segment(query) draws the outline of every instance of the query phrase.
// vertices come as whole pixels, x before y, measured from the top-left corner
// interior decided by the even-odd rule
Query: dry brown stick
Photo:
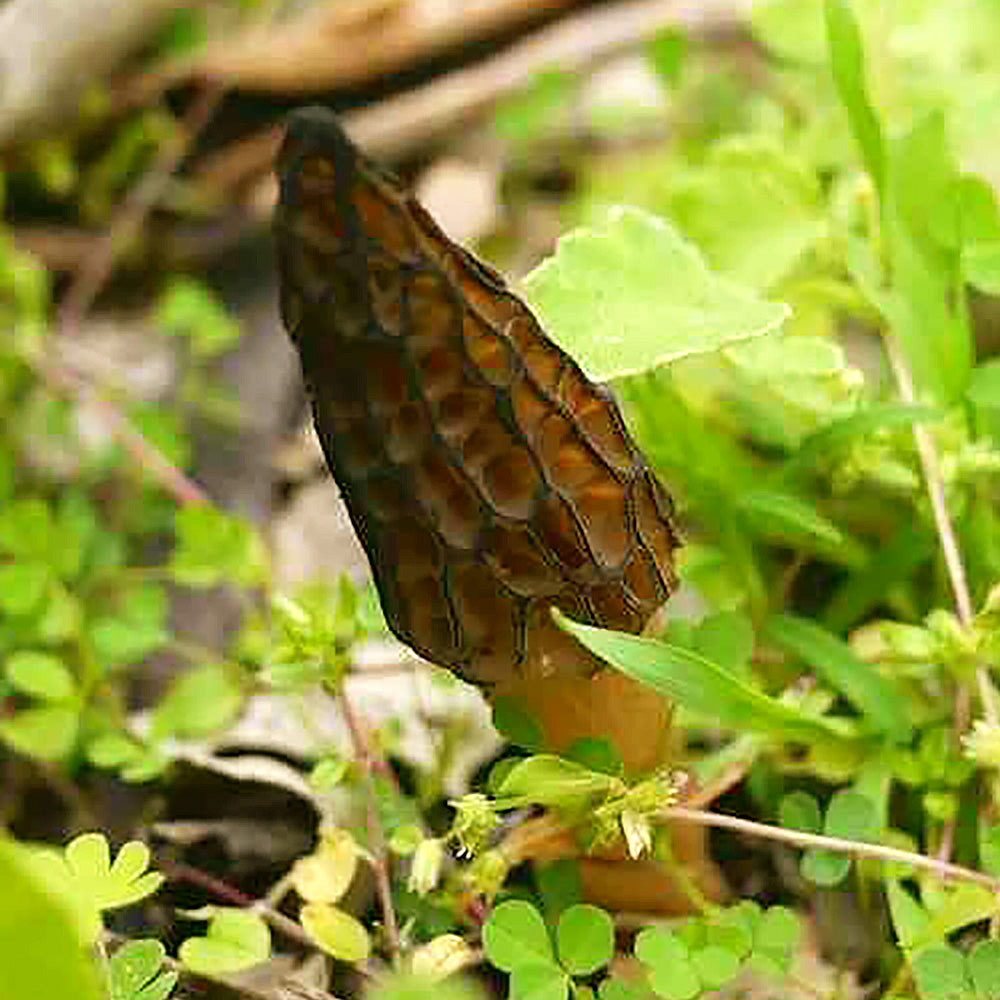
[[[232,37],[209,45],[204,51],[144,74],[127,87],[130,97],[145,100],[166,88],[196,80],[220,83],[247,91],[306,93],[360,86],[386,75],[406,70],[471,42],[482,42],[519,28],[526,28],[565,9],[581,4],[581,0],[466,0],[459,2],[429,4],[418,0],[370,1],[364,4],[317,3],[287,20],[246,29]]]
[[[98,294],[109,278],[125,248],[140,228],[147,215],[168,184],[192,138],[206,126],[221,97],[221,91],[213,87],[204,91],[186,115],[181,128],[162,146],[155,164],[127,195],[93,254],[85,260],[76,274],[59,309],[57,327],[63,336],[75,336]],[[87,382],[62,368],[41,364],[40,369],[51,383],[80,395],[89,394],[108,420],[111,430],[129,454],[182,504],[206,502],[205,494],[139,432],[111,402],[103,398]]]
[[[667,24],[692,19],[677,0],[631,0],[591,9],[566,18],[480,64],[445,75],[407,93],[343,116],[346,131],[372,155],[387,158],[399,157],[490,108],[497,101],[526,87],[539,72],[554,66],[570,71],[582,69],[612,54],[643,42]],[[269,171],[281,140],[281,128],[272,127],[233,144],[201,163],[196,179],[210,187],[224,189]],[[729,6],[720,3],[703,5],[697,17],[707,24],[714,17],[721,19]]]
[[[181,505],[208,503],[208,498],[200,486],[188,477],[136,428],[120,410],[100,394],[97,387],[65,366],[53,361],[35,358],[28,361],[50,389],[62,396],[79,400],[85,397],[102,413],[112,434],[138,466],[148,473],[159,485]]]

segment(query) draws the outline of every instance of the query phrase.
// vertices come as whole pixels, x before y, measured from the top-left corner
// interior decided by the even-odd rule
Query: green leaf
[[[148,848],[142,842],[130,841],[123,845],[112,863],[107,839],[100,833],[86,833],[76,837],[65,849],[65,857],[72,891],[76,897],[99,910],[112,909],[128,905],[154,893],[165,880],[158,872],[146,872],[151,857]]]
[[[563,754],[565,758],[590,770],[616,777],[622,777],[624,766],[617,750],[610,741],[602,737],[581,737],[568,746]]]
[[[947,146],[943,115],[938,111],[926,115],[908,132],[894,140],[891,147],[888,204],[885,214],[885,229],[892,262],[892,293],[889,299],[888,317],[911,369],[918,396],[945,403],[955,402],[966,390],[973,357],[972,336],[966,316],[958,248],[943,244],[928,220],[947,210],[954,211],[957,199],[956,172]]]
[[[964,957],[958,950],[946,945],[940,945],[924,949],[911,960],[912,971],[921,995],[926,1000],[971,1000],[971,984],[967,978]]]
[[[177,582],[190,587],[207,587],[228,581],[249,586],[262,582],[265,574],[264,548],[258,534],[251,525],[242,519],[205,504],[182,507],[175,514],[176,545],[171,566],[172,575]]]
[[[992,359],[977,366],[972,372],[966,394],[968,399],[978,407],[995,409],[1000,407],[1000,359]]]
[[[601,1000],[648,1000],[648,990],[640,983],[632,982],[617,975],[612,975],[603,979],[598,988],[598,995]]]
[[[178,979],[177,973],[161,969],[166,952],[162,944],[154,939],[139,939],[125,942],[110,958],[108,964],[108,972],[110,1000],[166,1000]]]
[[[922,940],[931,943],[945,938],[958,930],[972,924],[991,919],[997,915],[1000,905],[995,893],[981,885],[964,882],[942,888],[941,896],[930,910],[931,921]]]
[[[588,976],[609,963],[614,954],[614,926],[610,917],[603,909],[587,904],[577,904],[567,909],[559,919],[556,935],[559,959],[566,971],[575,976]]]
[[[701,982],[706,989],[718,989],[737,975],[741,968],[740,959],[730,951],[717,946],[709,946],[692,952],[691,957],[692,964]]]
[[[931,923],[931,919],[927,912],[897,880],[887,881],[886,892],[890,913],[897,938],[903,947],[909,949],[927,936]]]
[[[511,971],[511,1000],[566,1000],[570,985],[569,977],[556,965],[547,963],[519,965]]]
[[[634,949],[636,957],[648,968],[649,983],[654,992],[665,1000],[691,1000],[700,993],[702,984],[687,948],[677,936],[664,928],[655,926],[643,929],[636,938]]]
[[[842,740],[841,733],[825,720],[808,716],[750,687],[721,667],[686,649],[660,641],[578,624],[554,610],[556,622],[597,655],[627,675],[657,690],[666,697],[715,720],[718,724],[742,731],[749,729],[782,734],[794,738],[826,742]]]
[[[324,951],[341,961],[356,964],[364,963],[369,956],[371,944],[367,930],[357,919],[332,904],[319,902],[311,902],[304,905],[300,913],[300,922],[308,934]]]
[[[578,230],[561,238],[555,255],[536,268],[525,282],[525,295],[551,337],[574,356],[590,377],[601,381],[623,375],[640,373],[685,356],[714,351],[728,343],[761,335],[780,326],[788,314],[787,307],[765,302],[746,289],[711,274],[695,250],[666,221],[636,209],[612,208],[596,228]]]
[[[501,695],[495,699],[492,708],[492,720],[497,731],[509,742],[526,750],[534,752],[544,749],[544,740],[541,728],[535,720],[515,698]]]
[[[827,810],[823,832],[828,836],[847,840],[863,842],[873,840],[878,833],[877,810],[868,797],[852,790],[846,789],[837,792],[833,797]],[[838,884],[848,873],[851,863],[850,856],[842,853],[811,848],[803,857],[801,867],[803,875],[815,884],[827,886]]]
[[[5,665],[5,674],[9,682],[16,688],[24,693],[48,701],[68,701],[76,696],[76,682],[71,672],[62,660],[53,654],[31,651],[22,651],[9,656]]]
[[[103,996],[93,962],[80,943],[73,911],[41,877],[27,849],[0,835],[0,883],[3,887],[3,903],[0,910],[0,1000],[35,1000],[66,997],[75,1000],[100,1000]]]
[[[581,901],[582,887],[579,862],[575,859],[564,859],[547,864],[536,864],[533,869],[538,891],[547,920],[552,924],[569,907]]]
[[[655,72],[670,85],[677,85],[681,77],[687,51],[687,37],[683,31],[673,27],[668,27],[662,29],[653,36],[646,48],[646,54]]]
[[[75,746],[79,719],[79,708],[58,703],[22,709],[11,717],[0,720],[0,738],[20,753],[43,760],[59,760],[65,758]]]
[[[243,693],[225,668],[219,665],[212,664],[190,670],[179,676],[168,693],[157,706],[152,717],[152,732],[159,738],[169,735],[192,737],[203,736],[227,726],[236,718],[243,705]]]
[[[767,537],[819,544],[822,550],[844,564],[855,564],[864,559],[864,552],[856,541],[847,536],[835,525],[817,512],[814,505],[787,494],[765,489],[755,489],[740,496],[736,507],[745,514],[751,527]]]
[[[906,711],[907,702],[893,684],[870,665],[856,657],[847,644],[808,620],[790,615],[780,615],[769,618],[765,631],[769,638],[802,659],[815,669],[823,679],[849,700],[866,718],[874,729],[901,743],[912,735],[912,726]]]
[[[155,319],[158,326],[170,334],[187,337],[195,354],[202,357],[212,357],[232,347],[240,337],[240,327],[204,283],[185,277],[177,277],[172,279],[157,305]]]
[[[189,938],[182,943],[178,953],[180,961],[193,972],[214,976],[245,970],[267,960],[270,954],[270,932],[262,918],[252,911],[211,906],[211,915],[206,936]]]
[[[846,110],[851,130],[861,151],[865,166],[880,193],[885,185],[885,155],[880,124],[876,113],[867,96],[864,75],[864,59],[861,34],[848,0],[824,0],[824,13],[833,77],[840,99]]]
[[[966,957],[966,969],[968,977],[983,1000],[995,996],[1000,988],[1000,941],[994,940],[978,941]]]
[[[608,794],[621,786],[615,778],[553,755],[537,755],[518,763],[507,775],[497,793],[505,808],[534,804],[553,807],[578,805],[593,797]]]
[[[23,498],[5,506],[4,510],[0,512],[0,550],[20,559],[42,559],[47,552],[47,544],[53,533],[52,517],[48,506],[41,500],[35,497]]]
[[[499,136],[506,141],[518,144],[526,144],[536,140],[546,129],[550,129],[554,120],[570,108],[575,92],[573,75],[554,69],[536,74],[529,87],[517,95],[502,102],[495,112],[494,125]]]
[[[292,868],[291,880],[300,897],[307,902],[336,903],[342,898],[353,880],[357,866],[358,856],[357,846],[350,834],[343,830],[335,829],[325,832],[317,849],[310,855],[297,859]]]
[[[35,610],[41,602],[51,577],[51,570],[44,563],[22,562],[16,562],[0,565],[0,610],[11,615],[26,615]]]
[[[1000,241],[979,243],[963,248],[962,255],[962,271],[967,281],[982,292],[995,297],[1000,295]]]
[[[662,211],[701,249],[711,267],[734,281],[764,292],[791,272],[809,248],[825,235],[825,224],[820,214],[819,185],[812,171],[770,137],[727,137],[712,146],[704,162],[674,178]]]
[[[739,676],[743,675],[752,655],[754,643],[754,634],[752,622],[744,613],[735,611],[724,611],[705,617],[692,631],[692,648],[702,656]]]
[[[819,833],[822,827],[822,818],[819,806],[814,797],[803,791],[796,791],[784,796],[779,805],[779,814],[781,825],[787,829],[797,830],[812,834]]]
[[[511,900],[499,904],[493,911],[483,929],[483,944],[487,958],[501,971],[512,972],[519,967],[529,964],[551,965],[553,961],[552,945],[542,917],[532,904],[521,900]]]
[[[169,638],[168,632],[161,627],[142,625],[120,618],[102,618],[93,622],[88,630],[95,656],[105,668],[134,663],[165,644]]]

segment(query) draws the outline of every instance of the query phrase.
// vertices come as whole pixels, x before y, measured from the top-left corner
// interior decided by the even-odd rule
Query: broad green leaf
[[[556,965],[549,963],[519,965],[512,970],[510,1000],[566,1000],[570,985],[568,976]]]
[[[565,910],[559,920],[556,933],[559,961],[566,971],[575,976],[588,976],[609,963],[614,953],[614,926],[610,917],[603,909],[587,904],[577,904]]]
[[[886,894],[893,925],[897,938],[903,947],[909,949],[927,937],[932,921],[924,907],[895,879],[886,883]]]
[[[972,372],[966,394],[969,400],[979,407],[996,409],[1000,407],[1000,359],[992,359],[977,366]]]
[[[175,514],[177,541],[171,568],[175,581],[187,586],[198,587],[211,586],[225,582],[253,585],[262,582],[265,564],[263,544],[251,525],[242,519],[205,504],[182,507]]]
[[[602,737],[581,737],[568,746],[563,753],[563,757],[588,769],[615,777],[621,777],[625,768],[618,751],[610,741]]]
[[[359,965],[366,961],[370,953],[371,943],[367,930],[355,917],[328,903],[311,902],[304,905],[300,913],[300,922],[311,938],[326,952],[341,961]]]
[[[822,818],[820,808],[814,797],[805,791],[795,791],[783,797],[779,805],[779,814],[781,825],[787,829],[797,830],[812,834],[819,833],[822,827]]]
[[[58,760],[66,757],[75,745],[79,720],[79,709],[75,706],[56,703],[22,709],[10,717],[0,720],[0,738],[19,752],[43,760]]]
[[[753,651],[754,635],[752,622],[744,613],[735,611],[724,611],[709,616],[702,620],[692,632],[692,645],[696,652],[725,669],[741,677],[748,664]]]
[[[311,855],[297,860],[292,867],[291,876],[292,882],[299,895],[308,902],[336,903],[340,900],[351,884],[356,870],[358,857],[356,844],[350,834],[343,830],[335,829],[323,833],[319,847]]]
[[[714,944],[691,952],[691,962],[702,984],[705,989],[718,989],[737,975],[741,967],[740,959],[730,951]]]
[[[896,687],[869,664],[857,658],[846,643],[806,619],[790,615],[778,615],[768,620],[765,631],[770,639],[810,664],[824,680],[847,698],[868,720],[875,729],[896,740],[904,741],[912,734],[912,726],[906,711],[906,701]]]
[[[25,693],[47,701],[68,701],[76,696],[76,685],[74,677],[63,661],[53,654],[34,651],[22,651],[8,656],[4,672],[9,682],[16,688]]]
[[[966,969],[968,977],[980,996],[985,999],[996,995],[1000,987],[1000,941],[993,939],[977,942],[966,957]]]
[[[654,992],[665,1000],[691,1000],[701,992],[702,983],[692,962],[689,950],[677,935],[662,927],[653,926],[641,931],[636,939],[634,949],[636,957],[647,967],[649,983]]]
[[[483,943],[487,958],[498,968],[511,973],[520,966],[531,964],[551,965],[553,961],[552,943],[542,917],[534,906],[526,901],[513,900],[500,903],[493,911],[483,929]]]
[[[581,765],[553,755],[537,755],[518,763],[507,775],[496,795],[505,808],[521,805],[536,804],[556,807],[583,804],[586,800],[595,796],[606,795],[620,787],[620,782],[609,775],[591,770]]]
[[[683,172],[673,181],[663,211],[702,252],[711,267],[731,279],[764,292],[775,285],[793,269],[807,250],[825,234],[825,224],[819,212],[819,185],[809,168],[772,140],[755,137],[733,137],[714,144],[703,164]]]
[[[763,334],[778,327],[788,315],[787,307],[766,302],[748,290],[711,274],[696,251],[665,221],[635,208],[611,208],[600,226],[578,230],[560,239],[555,255],[536,268],[524,283],[527,297],[550,336],[573,356],[590,377],[600,381],[624,375],[640,373],[689,355],[714,351],[726,344]]]
[[[797,63],[804,62],[819,64],[827,58],[827,46],[821,4],[812,0],[754,0],[750,15],[750,24],[756,38],[771,51]]]
[[[926,1000],[972,1000],[971,983],[967,975],[964,957],[958,950],[948,945],[937,945],[923,950],[914,957],[911,963],[913,974],[922,998]]]
[[[213,906],[206,937],[189,938],[181,944],[178,954],[181,962],[193,972],[214,976],[245,970],[267,960],[270,954],[270,932],[262,918],[251,911]]]
[[[65,855],[74,894],[100,910],[122,907],[142,899],[156,891],[165,879],[160,873],[146,871],[150,861],[149,849],[142,842],[130,841],[123,845],[112,863],[107,839],[100,833],[79,834],[66,848]]]
[[[877,189],[881,192],[885,179],[885,156],[880,123],[866,93],[864,58],[861,34],[848,0],[824,0],[824,13],[833,77],[840,99],[846,110],[852,133],[861,151],[865,166]]]
[[[41,602],[52,574],[48,566],[42,563],[24,561],[0,564],[0,612],[5,612],[11,615],[26,615],[35,610]]]
[[[783,906],[772,906],[762,913],[753,928],[754,954],[760,958],[766,958],[782,972],[787,972],[791,967],[802,933],[802,921],[795,912]]]
[[[603,979],[598,988],[598,995],[601,1000],[648,1000],[648,991],[641,982],[633,982],[615,974]]]
[[[1000,296],[1000,241],[985,243],[978,243],[964,248],[962,254],[962,271],[968,282],[987,295]]]
[[[516,699],[506,696],[498,696],[492,705],[492,720],[497,731],[510,743],[530,751],[538,751],[544,749],[544,740],[541,728],[535,720]]]
[[[166,1000],[178,979],[177,973],[161,968],[166,954],[165,948],[159,941],[151,939],[139,939],[126,942],[113,953],[108,962],[108,972],[110,1000]]]
[[[437,1000],[486,1000],[486,995],[476,981],[458,976],[450,976],[446,979],[424,973],[407,971],[403,972],[381,973],[377,979],[371,983],[365,994],[369,1000],[427,1000],[431,996]]]
[[[819,742],[840,741],[843,735],[827,720],[809,716],[752,688],[726,670],[691,651],[660,641],[578,624],[554,610],[556,622],[597,655],[619,670],[689,708],[715,720],[718,724],[740,730],[757,730]]]
[[[74,1000],[98,1000],[104,995],[99,986],[94,962],[81,944],[73,911],[43,879],[25,848],[6,838],[0,836],[0,883],[3,887],[3,904],[0,911],[0,1000],[34,1000],[65,997]]]
[[[152,732],[160,737],[171,735],[193,737],[202,736],[225,727],[235,719],[243,705],[243,693],[228,671],[220,665],[208,665],[190,670],[179,677],[168,693],[157,706],[152,716]]]
[[[952,886],[942,887],[942,897],[930,911],[931,920],[925,936],[928,942],[939,940],[966,926],[993,918],[1000,912],[1000,904],[995,893],[984,886],[967,882],[961,882]]]
[[[579,862],[574,859],[565,859],[546,864],[535,864],[534,872],[538,893],[548,921],[552,923],[568,908],[581,901],[582,893],[582,886]]]
[[[20,559],[44,560],[47,551],[48,541],[53,533],[52,515],[48,506],[41,500],[35,497],[16,500],[8,505],[0,513],[0,551]]]
[[[874,804],[865,796],[848,789],[837,792],[831,800],[824,822],[824,832],[827,836],[859,842],[871,841],[878,833],[877,814]],[[852,858],[846,854],[818,849],[809,849],[803,857],[801,867],[803,875],[815,884],[829,886],[838,884],[848,873]]]

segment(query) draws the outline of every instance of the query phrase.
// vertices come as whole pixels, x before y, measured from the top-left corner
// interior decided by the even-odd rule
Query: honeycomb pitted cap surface
[[[679,543],[667,496],[630,437],[610,391],[589,381],[574,360],[547,337],[534,316],[497,273],[450,240],[397,180],[363,156],[325,109],[309,108],[292,114],[277,165],[281,195],[275,218],[283,320],[300,353],[319,437],[371,566],[389,627],[402,641],[428,659],[487,687],[510,678],[592,672],[601,664],[551,621],[553,605],[579,621],[636,633],[674,589],[673,552]]]

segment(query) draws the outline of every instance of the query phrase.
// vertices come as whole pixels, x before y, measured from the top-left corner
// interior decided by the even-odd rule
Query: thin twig
[[[663,810],[659,815],[668,820],[690,822],[704,826],[727,829],[804,848],[818,848],[860,857],[867,857],[886,862],[900,863],[923,869],[943,879],[956,879],[974,882],[1000,892],[1000,879],[965,867],[919,854],[885,846],[793,830],[723,814],[673,805]]]
[[[264,901],[252,898],[220,879],[185,863],[168,861],[158,861],[158,865],[171,881],[197,885],[229,904],[255,913],[286,937],[312,949],[316,947],[315,943],[297,922],[281,913]]]
[[[368,788],[367,817],[367,828],[370,841],[372,866],[390,952],[394,962],[398,961],[401,948],[398,925],[393,904],[385,834],[376,807],[375,791],[373,785],[373,774],[380,764],[387,769],[388,765],[383,761],[377,762],[372,753],[365,733],[354,711],[342,685],[338,697],[342,713],[349,732],[355,752],[363,767]]]
[[[49,359],[31,358],[29,363],[50,388],[61,395],[75,399],[79,402],[86,400],[101,412],[111,433],[137,465],[141,468],[181,505],[203,504],[209,501],[204,491],[140,432],[135,428],[124,414],[107,399],[101,396],[96,386],[65,366]]]
[[[918,455],[927,487],[934,519],[955,601],[958,619],[966,627],[971,627],[974,617],[974,611],[963,562],[947,507],[942,476],[935,448],[928,432],[922,424],[914,422],[913,433]],[[888,333],[885,338],[887,355],[894,374],[901,397],[908,405],[916,402],[911,373],[894,337]],[[986,668],[981,664],[976,667],[977,685],[986,720],[992,726],[1000,725],[1000,708]],[[969,726],[966,718],[959,727],[963,731]]]

